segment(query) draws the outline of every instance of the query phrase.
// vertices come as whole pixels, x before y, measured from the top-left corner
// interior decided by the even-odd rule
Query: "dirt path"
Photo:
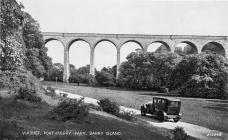
[[[179,127],[183,127],[183,128],[186,132],[188,135],[204,140],[228,140],[228,134],[226,133],[214,130],[211,130],[205,127],[200,126],[188,123],[182,122],[181,121],[176,123],[174,122],[159,122],[156,120],[150,117],[144,117],[140,116],[140,110],[132,109],[134,108],[129,108],[122,106],[120,106],[120,110],[123,111],[130,111],[136,115],[139,119],[151,125],[168,129],[173,129],[178,126]],[[83,98],[83,96],[66,92],[58,90],[56,90],[56,93],[60,95],[64,94],[68,94],[67,95],[68,98],[77,99]],[[86,97],[84,97],[84,101],[91,104],[98,105],[98,100],[92,98]]]

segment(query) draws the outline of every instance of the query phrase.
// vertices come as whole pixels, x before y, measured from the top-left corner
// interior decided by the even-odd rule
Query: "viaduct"
[[[130,34],[107,34],[85,33],[66,33],[46,32],[42,32],[43,36],[46,43],[52,40],[57,40],[61,42],[64,47],[64,68],[63,81],[67,83],[70,75],[69,60],[69,49],[72,44],[77,41],[83,41],[87,42],[90,46],[90,74],[94,75],[94,54],[95,48],[98,43],[102,41],[108,41],[115,45],[115,46],[117,50],[117,76],[118,74],[118,70],[120,66],[120,50],[122,46],[126,43],[130,42],[134,42],[138,44],[142,49],[142,50],[146,52],[148,48],[149,45],[156,42],[160,43],[166,46],[166,47],[170,52],[174,52],[176,46],[180,43],[185,43],[197,50],[197,53],[200,53],[208,48],[204,47],[209,43],[213,44],[217,47],[222,50],[223,54],[223,55],[227,57],[228,53],[228,36],[208,36],[186,35],[152,35]]]

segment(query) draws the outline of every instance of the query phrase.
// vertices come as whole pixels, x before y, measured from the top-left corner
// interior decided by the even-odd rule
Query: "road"
[[[151,125],[156,127],[160,127],[168,129],[173,129],[176,127],[182,127],[188,135],[204,140],[228,140],[228,134],[226,133],[215,130],[208,129],[208,128],[197,125],[192,124],[180,121],[176,123],[172,121],[160,122],[150,116],[144,117],[140,115],[140,110],[132,109],[134,108],[129,108],[122,106],[120,106],[120,110],[123,111],[130,111],[136,115],[139,119]],[[69,93],[64,91],[56,90],[56,94],[57,94],[61,95],[66,94],[68,98],[77,99],[84,98],[84,102],[86,103],[93,104],[98,106],[98,100],[92,98],[86,97],[84,97],[80,95]]]

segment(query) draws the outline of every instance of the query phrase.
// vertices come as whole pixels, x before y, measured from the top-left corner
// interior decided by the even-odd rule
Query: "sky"
[[[228,35],[228,1],[208,1],[204,0],[200,1],[164,1],[142,0],[63,0],[19,0],[17,1],[22,2],[25,7],[25,11],[29,12],[38,22],[43,32],[90,33],[133,34],[169,35]],[[95,50],[95,66],[98,70],[105,66],[112,66],[116,64],[116,48],[109,42],[106,41],[99,43]],[[81,41],[73,44],[70,49],[70,63],[75,65],[77,67],[83,66],[89,63],[89,45]],[[63,63],[63,48],[60,42],[52,41],[45,44],[48,49],[48,55],[53,58],[53,62],[59,62]],[[121,61],[124,61],[127,54],[140,47],[131,41],[129,43],[124,45],[121,50]],[[148,50],[153,51],[161,44],[153,44]]]

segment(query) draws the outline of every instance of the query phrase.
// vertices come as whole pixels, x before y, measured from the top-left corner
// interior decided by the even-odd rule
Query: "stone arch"
[[[144,52],[145,49],[141,43],[139,41],[135,40],[128,40],[126,41],[120,45],[120,50],[124,44],[131,42],[135,43],[139,45]]]
[[[202,52],[206,52],[211,51],[209,52],[220,54],[224,56],[225,56],[226,52],[225,53],[225,49],[222,44],[221,44],[217,42],[211,41],[213,42],[209,42],[204,45],[201,51]]]
[[[117,44],[113,41],[109,39],[102,39],[98,41],[94,44],[93,48],[95,49],[97,45],[101,42],[106,41],[112,43],[116,48],[117,50],[118,48]]]
[[[70,49],[71,45],[76,42],[78,41],[82,41],[87,43],[87,45],[88,43],[91,48],[91,46],[90,42],[87,41],[87,40],[80,38],[76,38],[78,39],[74,39],[69,42],[67,46],[68,46],[68,49]]]
[[[55,38],[48,38],[44,40],[45,46],[48,42],[53,41],[55,40],[56,41],[62,42],[61,43],[64,47],[64,43],[59,39]]]
[[[97,70],[101,70],[104,67],[111,67],[115,65],[116,65],[117,61],[117,55],[118,47],[114,41],[107,39],[102,39],[98,41],[94,44],[93,51],[94,51],[93,54],[94,55],[93,59],[94,67],[96,67]],[[105,46],[107,45],[108,47]]]
[[[119,50],[119,58],[120,58],[119,62],[121,63],[127,60],[126,59],[126,58],[130,53],[138,51],[145,51],[145,49],[140,42],[139,42],[135,40],[126,40],[128,41],[123,41],[125,42],[121,43]]]
[[[77,68],[88,65],[89,63],[90,65],[90,51],[91,47],[90,43],[86,40],[85,39],[77,38],[78,39],[74,39],[70,41],[69,42],[67,46],[69,47],[67,48],[69,52],[69,64],[73,64],[75,67],[76,68]],[[85,58],[83,60],[80,58],[83,58],[84,56]],[[85,56],[86,56],[88,57],[85,57]]]
[[[164,41],[154,41],[152,42],[148,45],[146,49],[147,49],[147,52],[149,47],[151,47],[149,46],[155,43],[160,43],[161,45],[158,49],[157,47],[158,50],[161,46],[162,48],[162,45],[165,46],[167,50],[167,51],[171,52],[171,48],[170,48],[169,44]],[[156,49],[156,51],[157,51],[157,50]]]
[[[197,54],[198,52],[198,48],[197,47],[193,42],[189,41],[182,41],[178,43],[175,47],[175,48],[174,52],[179,54],[179,55],[183,54],[181,55],[193,54]],[[187,45],[183,47],[185,48],[181,48],[177,46],[182,44],[186,44]]]

